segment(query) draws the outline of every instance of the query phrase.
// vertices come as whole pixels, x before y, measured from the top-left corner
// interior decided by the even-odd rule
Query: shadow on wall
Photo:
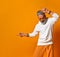
[[[57,25],[54,27],[53,37],[54,45],[54,57],[57,57],[55,56],[59,57],[60,55],[60,25],[59,24],[55,24]]]

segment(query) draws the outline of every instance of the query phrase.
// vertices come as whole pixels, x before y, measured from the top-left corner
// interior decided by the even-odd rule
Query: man
[[[59,16],[58,14],[51,11],[45,8],[44,8],[41,10],[37,11],[37,14],[39,21],[36,25],[34,31],[31,33],[19,33],[18,36],[24,37],[22,36],[32,37],[38,34],[39,31],[39,36],[37,46],[35,51],[33,55],[33,57],[54,57],[53,47],[52,34],[53,30],[53,26],[57,20],[58,20]],[[45,14],[46,13],[47,13],[51,15],[51,17],[47,18]]]

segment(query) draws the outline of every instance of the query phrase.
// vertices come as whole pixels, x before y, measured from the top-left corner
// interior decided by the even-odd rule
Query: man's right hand
[[[17,35],[18,36],[23,37],[24,36],[24,32],[23,34],[22,32]]]
[[[29,37],[29,34],[27,33],[21,33],[23,32],[20,33],[16,36],[25,37],[23,36]]]

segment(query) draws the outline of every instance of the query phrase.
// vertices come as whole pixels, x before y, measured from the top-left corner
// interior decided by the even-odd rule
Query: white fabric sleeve
[[[57,13],[53,13],[51,19],[51,23],[53,24],[58,20],[59,16]]]
[[[34,32],[29,33],[29,37],[33,37],[37,35],[38,33],[37,29],[38,31],[38,26],[36,25],[33,31]]]

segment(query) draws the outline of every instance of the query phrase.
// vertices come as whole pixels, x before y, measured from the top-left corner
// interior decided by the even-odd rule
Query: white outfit
[[[53,12],[52,17],[48,18],[48,19],[46,23],[47,24],[42,24],[40,21],[37,23],[33,32],[29,33],[29,36],[32,37],[38,34],[39,31],[39,36],[37,45],[46,45],[53,44],[52,37],[53,28],[53,24],[58,20],[59,16],[58,14],[54,13]]]

